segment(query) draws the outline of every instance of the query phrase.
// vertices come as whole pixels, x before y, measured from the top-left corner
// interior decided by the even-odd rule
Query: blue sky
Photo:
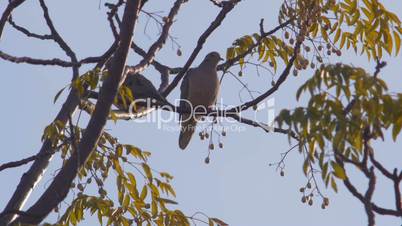
[[[204,164],[208,145],[195,136],[186,151],[181,151],[177,145],[178,133],[159,129],[157,123],[140,123],[130,122],[107,123],[107,130],[119,138],[122,143],[130,143],[152,152],[151,165],[158,170],[169,172],[176,177],[173,182],[180,207],[189,214],[199,211],[222,219],[231,225],[324,225],[328,226],[349,225],[365,225],[367,220],[363,207],[352,195],[341,186],[338,195],[321,187],[331,200],[330,208],[322,211],[318,202],[312,207],[302,204],[299,188],[307,182],[302,173],[302,156],[293,151],[286,160],[285,177],[281,177],[274,167],[269,167],[269,163],[278,161],[281,153],[289,149],[287,136],[266,133],[259,129],[237,124],[244,132],[229,132],[224,139],[224,149],[212,151],[210,164]],[[0,115],[2,154],[1,163],[20,159],[35,154],[41,145],[40,140],[43,129],[53,119],[65,97],[61,96],[57,103],[53,104],[53,96],[71,80],[71,70],[62,68],[21,65],[0,61],[1,75],[0,80],[2,107]],[[107,21],[104,7],[98,8],[99,1],[90,0],[86,1],[71,0],[67,1],[47,1],[51,15],[58,30],[80,58],[102,54],[113,41]],[[243,35],[257,32],[260,19],[264,17],[266,30],[277,25],[277,14],[281,1],[248,0],[242,2],[228,16],[221,26],[208,40],[194,64],[196,66],[209,51],[218,51],[222,55],[235,39]],[[220,10],[207,0],[192,0],[185,5],[172,29],[172,35],[178,38],[184,56],[179,57],[169,41],[156,59],[172,66],[182,66],[196,44],[196,40]],[[7,26],[0,43],[0,49],[13,55],[46,58],[57,57],[67,59],[55,43],[28,39]],[[37,33],[48,33],[38,1],[27,1],[12,14],[15,22],[28,27]],[[293,108],[302,103],[297,103],[293,93],[312,72],[306,70],[298,77],[291,77],[274,96],[276,113],[283,108]],[[1,171],[0,178],[3,183],[0,189],[0,206],[4,207],[27,166]],[[401,141],[394,143],[389,140],[384,143],[376,144],[379,158],[391,169],[402,165]],[[383,70],[382,77],[387,81],[391,91],[402,92],[400,64],[402,56],[387,60],[388,66]],[[255,90],[262,91],[270,87],[271,75],[263,70],[259,77],[254,69],[246,70],[242,80]],[[221,97],[225,104],[234,105],[239,103],[238,91],[242,86],[229,76],[224,79],[221,89]],[[145,19],[141,19],[133,39],[141,46],[146,48],[158,34],[152,23],[148,25],[147,33],[151,39],[144,33]],[[391,184],[380,178],[374,199],[385,206],[393,206]],[[375,64],[362,57],[348,53],[339,58],[331,58],[332,63],[341,61],[373,71]],[[60,161],[55,161],[50,167],[26,204],[27,208],[35,201],[49,182],[54,171],[60,167]],[[151,1],[144,10],[168,12],[173,1]],[[384,0],[382,2],[402,18],[402,1]],[[378,225],[401,225],[401,219],[377,216]],[[159,75],[152,68],[144,73],[155,85],[159,84]],[[354,172],[352,178],[362,189],[367,182]],[[134,53],[128,60],[128,64],[135,64],[139,58]],[[167,98],[172,101],[180,95],[177,89]],[[81,225],[95,225],[95,219],[89,218]],[[4,11],[5,1],[0,4],[0,10]],[[56,216],[52,215],[47,220],[52,221]],[[168,126],[177,126],[174,122]]]

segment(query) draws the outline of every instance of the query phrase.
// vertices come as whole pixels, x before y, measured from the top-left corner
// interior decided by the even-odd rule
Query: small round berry
[[[258,106],[256,105],[254,105],[252,106],[253,110],[257,110],[258,108]]]
[[[329,200],[326,196],[323,200],[323,204],[326,206],[330,205],[329,204]]]
[[[78,184],[77,187],[81,192],[82,190],[83,192],[84,188],[82,184]]]
[[[294,43],[294,39],[292,37],[290,40],[289,38],[289,43],[293,45]]]

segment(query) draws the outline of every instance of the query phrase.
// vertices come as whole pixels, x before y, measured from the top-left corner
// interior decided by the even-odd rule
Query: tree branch
[[[128,67],[128,71],[126,72],[132,73],[134,74],[139,73],[142,71],[152,63],[154,59],[157,52],[162,48],[166,41],[169,34],[169,31],[172,25],[173,25],[174,19],[183,3],[187,2],[185,1],[187,0],[176,0],[167,17],[166,17],[164,26],[163,26],[161,34],[157,40],[152,44],[147,53],[140,62],[140,63],[133,67]],[[133,42],[130,42],[130,47],[132,43]]]
[[[222,64],[218,65],[217,69],[220,70],[226,70],[232,66],[242,58],[243,58],[249,54],[257,47],[262,43],[263,39],[275,33],[279,30],[282,29],[288,25],[294,20],[292,19],[290,19],[285,22],[281,24],[280,24],[276,27],[268,32],[261,31],[261,34],[259,39],[244,52],[242,54],[238,55],[234,58],[229,60]],[[260,25],[260,27],[262,27],[262,23],[263,19],[262,18]]]
[[[2,34],[5,24],[10,16],[12,11],[24,2],[26,0],[12,0],[8,5],[3,13],[1,18],[0,19],[0,41],[1,39]]]
[[[184,76],[199,53],[203,47],[203,45],[207,39],[213,32],[217,27],[219,27],[222,22],[225,18],[228,13],[234,8],[237,3],[241,1],[242,0],[229,0],[231,1],[224,2],[223,5],[222,9],[219,13],[215,19],[199,38],[196,46],[183,68],[168,87],[164,90],[163,95],[165,97],[170,94],[171,91],[177,86],[180,81]]]
[[[70,57],[72,63],[77,64],[78,61],[75,53],[74,52],[59,34],[54,26],[49,14],[49,12],[44,0],[39,0],[41,8],[42,8],[45,20],[51,32],[52,38],[60,47],[66,54],[66,55]],[[77,65],[73,65],[75,66],[72,66],[73,73],[72,80],[78,78],[79,74],[79,68]]]
[[[299,52],[301,44],[301,42],[297,42],[295,46],[293,55],[286,66],[284,70],[277,81],[276,81],[275,85],[268,90],[264,93],[253,100],[250,101],[238,106],[227,111],[231,112],[238,112],[246,110],[252,106],[256,105],[271,95],[278,90],[282,83],[286,80],[295,61]]]
[[[114,98],[116,96],[119,84],[122,78],[127,56],[140,7],[141,0],[128,0],[125,9],[123,17],[123,25],[120,32],[120,38],[121,42],[113,58],[109,68],[109,75],[103,84],[100,91],[100,98],[97,103],[94,113],[89,121],[88,125],[78,146],[78,150],[72,154],[70,158],[56,176],[50,185],[35,204],[28,209],[27,213],[38,216],[36,217],[19,216],[13,223],[38,224],[67,196],[69,190],[69,186],[75,177],[78,170],[86,160],[94,148],[102,132]]]
[[[81,60],[75,63],[63,60],[57,58],[49,59],[38,59],[24,56],[22,57],[18,57],[10,55],[0,50],[0,57],[4,60],[9,61],[15,63],[25,63],[35,65],[50,66],[71,67],[77,67],[81,66],[85,64],[90,64],[97,63],[101,60],[104,59],[100,56],[96,57],[88,57]]]
[[[23,174],[19,183],[3,212],[22,209],[23,205],[28,198],[32,191],[35,186],[40,180],[42,175],[45,171],[53,155],[48,153],[54,153],[51,140],[46,139],[38,153],[38,155],[42,156],[41,158],[37,158],[27,172]],[[71,89],[71,90],[67,98],[62,107],[53,121],[55,122],[57,121],[63,124],[65,124],[70,116],[74,113],[77,107],[80,102],[80,98],[77,94],[75,89]],[[99,60],[96,66],[99,68],[103,66],[105,62],[111,55],[117,47],[117,42],[115,42],[103,55],[99,57]],[[0,226],[5,226],[9,224],[17,215],[8,215],[0,219]]]
[[[30,37],[42,40],[48,40],[52,39],[52,35],[44,35],[36,34],[31,32],[27,29],[23,27],[18,25],[13,21],[11,15],[8,20],[9,24],[18,31],[22,33],[28,37]]]
[[[32,156],[21,160],[9,162],[4,164],[0,165],[0,171],[5,170],[3,169],[18,167],[26,164],[36,159],[37,159],[37,155],[34,155]],[[1,219],[1,214],[0,217]]]

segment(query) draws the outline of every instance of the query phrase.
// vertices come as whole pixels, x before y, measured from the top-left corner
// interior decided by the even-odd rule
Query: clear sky
[[[302,204],[299,188],[307,182],[302,173],[302,156],[293,151],[286,160],[285,177],[281,177],[274,167],[269,167],[269,163],[278,161],[281,153],[289,149],[287,136],[266,133],[259,129],[237,124],[242,132],[230,131],[224,139],[224,149],[212,151],[210,164],[204,164],[208,145],[195,136],[186,151],[180,150],[177,143],[178,132],[159,129],[157,123],[140,123],[130,122],[107,123],[107,130],[120,139],[121,143],[130,143],[152,152],[151,166],[159,170],[169,172],[176,177],[173,182],[180,207],[188,214],[200,211],[224,220],[231,225],[307,225],[314,226],[365,225],[367,220],[362,204],[341,186],[339,194],[320,188],[332,199],[328,209],[322,210],[318,202],[312,207]],[[61,96],[57,103],[53,105],[53,96],[71,80],[71,69],[12,64],[1,60],[0,90],[2,105],[0,113],[2,156],[0,163],[21,159],[36,154],[41,145],[40,139],[44,128],[53,119],[65,97]],[[77,53],[79,58],[99,55],[107,49],[112,41],[104,7],[98,8],[104,1],[93,0],[81,1],[76,0],[64,1],[46,1],[56,27],[67,42]],[[237,37],[259,31],[258,21],[264,17],[266,31],[277,25],[277,14],[281,1],[244,0],[231,12],[222,25],[208,40],[194,65],[198,64],[209,51],[217,51],[224,55],[226,50]],[[192,0],[185,5],[172,29],[172,35],[178,38],[184,56],[178,57],[169,41],[157,58],[160,62],[173,66],[182,66],[196,44],[196,40],[220,10],[207,0]],[[51,58],[56,57],[67,59],[55,43],[28,39],[6,26],[0,45],[1,50],[16,56],[34,56],[40,58]],[[28,27],[37,33],[48,33],[37,1],[27,1],[12,14],[15,22]],[[302,82],[311,75],[313,71],[304,71],[298,78],[291,77],[274,96],[276,113],[283,108],[293,108],[302,103],[297,103],[293,93]],[[27,166],[11,169],[0,172],[0,207],[4,208]],[[402,165],[402,142],[393,143],[389,141],[377,145],[378,156],[391,169]],[[382,76],[389,84],[391,91],[402,92],[400,57],[388,59],[388,65],[383,71]],[[270,87],[271,75],[265,71],[260,71],[260,77],[251,67],[242,78],[254,90],[263,91]],[[224,79],[221,89],[221,98],[225,104],[234,105],[239,103],[238,91],[242,86],[229,76]],[[153,23],[148,24],[147,36],[144,32],[146,17],[142,17],[133,39],[142,47],[147,47],[158,34]],[[393,208],[391,184],[379,178],[375,201]],[[331,58],[332,63],[341,61],[373,71],[375,64],[350,52],[339,58]],[[49,183],[54,171],[60,167],[60,162],[56,161],[51,166],[27,203],[27,207],[34,202]],[[169,10],[173,1],[153,1],[144,8],[149,11]],[[402,1],[382,0],[385,5],[402,18]],[[401,226],[401,219],[377,216],[378,225]],[[151,69],[143,73],[159,86],[159,75]],[[351,176],[361,189],[366,185],[366,181],[357,174]],[[128,63],[134,65],[139,58],[132,53]],[[96,225],[95,219],[89,218],[81,225]],[[177,89],[168,98],[173,101],[179,94]],[[6,1],[1,1],[0,10],[4,10]],[[47,219],[52,222],[56,216],[51,216]],[[172,121],[169,126],[178,126]]]

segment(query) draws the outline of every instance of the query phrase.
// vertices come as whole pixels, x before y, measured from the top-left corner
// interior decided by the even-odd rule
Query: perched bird
[[[219,90],[219,81],[216,69],[219,61],[223,60],[217,52],[210,52],[205,58],[199,66],[188,71],[183,80],[181,86],[181,95],[180,108],[183,109],[193,110],[200,107],[209,108],[215,103]],[[195,130],[195,127],[199,118],[193,114],[180,114],[181,126],[181,130],[179,138],[179,147],[184,150],[187,146]]]
[[[171,105],[157,90],[151,82],[141,74],[128,74],[122,86],[127,88],[131,91],[132,97],[131,101],[129,97],[126,92],[123,96],[119,96],[117,100],[116,107],[122,110],[128,111],[130,106],[133,100],[135,102],[135,106],[132,106],[131,113],[136,114],[136,117],[139,117],[150,112],[155,109],[153,108],[159,106]],[[122,98],[124,98],[124,103]]]

